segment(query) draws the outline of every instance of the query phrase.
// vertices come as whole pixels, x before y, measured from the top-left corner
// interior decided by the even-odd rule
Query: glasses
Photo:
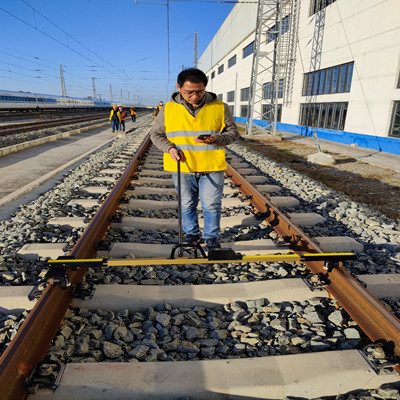
[[[205,93],[205,89],[201,89],[203,90],[193,91],[191,91],[181,90],[181,93],[187,96],[191,96],[196,95],[200,96]]]

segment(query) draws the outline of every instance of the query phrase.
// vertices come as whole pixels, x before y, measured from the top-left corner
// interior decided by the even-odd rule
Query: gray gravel
[[[229,305],[212,309],[197,307],[189,309],[174,309],[166,303],[140,313],[130,313],[125,309],[116,314],[109,311],[78,309],[70,310],[53,343],[50,359],[77,362],[92,362],[104,360],[115,362],[125,361],[188,360],[198,359],[254,357],[361,347],[368,342],[343,310],[337,310],[335,300],[317,299],[308,302],[269,304],[266,299]],[[400,253],[400,227],[398,221],[391,220],[329,188],[241,146],[235,144],[229,147],[238,155],[242,156],[268,178],[270,183],[284,186],[283,193],[292,195],[301,201],[300,209],[286,211],[317,212],[327,218],[327,224],[304,230],[311,236],[348,235],[362,242],[366,249],[357,262],[348,263],[346,267],[353,273],[386,273],[399,271]],[[132,135],[114,142],[109,148],[96,154],[68,175],[52,190],[39,197],[36,201],[24,206],[11,218],[0,223],[0,281],[5,285],[35,284],[43,274],[43,259],[34,264],[17,258],[15,251],[25,243],[40,242],[68,242],[71,249],[81,233],[81,229],[49,229],[46,225],[48,219],[58,216],[77,216],[91,218],[95,211],[76,206],[72,207],[64,205],[71,199],[79,197],[98,198],[102,196],[85,196],[80,187],[86,184],[134,139],[141,136],[148,119]],[[184,267],[166,266],[140,267],[134,270],[125,267],[103,270],[89,270],[88,279],[97,283],[169,285],[180,284],[211,284],[310,275],[303,265],[249,263],[237,264]],[[177,239],[168,232],[136,231],[132,233],[116,230],[107,237],[125,241],[156,243],[173,242]],[[244,240],[262,237],[277,239],[272,229],[235,228],[221,233],[222,240]],[[4,350],[27,312],[14,316],[0,315],[0,352]],[[390,388],[356,393],[339,399],[400,398],[393,384]],[[130,212],[138,216],[176,216],[175,209],[146,212]],[[399,316],[400,302],[386,298],[386,303]],[[224,210],[224,215],[232,215],[238,211],[232,208]]]
[[[319,351],[361,348],[368,341],[343,310],[338,310],[336,301],[323,298],[317,298],[301,303],[295,302],[269,303],[267,299],[238,302],[215,308],[196,307],[174,308],[169,304],[163,303],[143,311],[131,313],[127,310],[122,310],[118,313],[101,310],[73,309],[69,310],[62,326],[49,350],[50,359],[62,362],[92,362],[109,361],[113,362],[134,361],[174,361],[216,358],[220,359],[250,357],[258,357]]]

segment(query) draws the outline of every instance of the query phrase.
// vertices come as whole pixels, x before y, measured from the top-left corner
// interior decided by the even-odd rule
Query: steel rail
[[[384,349],[395,356],[400,357],[400,320],[391,313],[355,279],[343,269],[341,265],[334,266],[329,273],[324,267],[323,262],[309,261],[303,261],[314,274],[320,274],[326,282],[326,289],[341,305],[372,341],[381,343]],[[297,253],[324,253],[321,248],[286,216],[241,175],[229,165],[226,173],[243,194],[248,197],[253,205],[280,236],[288,237],[291,249]],[[400,372],[399,365],[396,370]]]
[[[96,115],[94,116],[89,116],[73,118],[67,118],[50,121],[30,122],[14,125],[4,125],[0,127],[0,136],[7,136],[12,134],[25,132],[29,131],[42,129],[70,124],[79,123],[93,120],[102,119],[106,118],[106,115]]]
[[[72,300],[72,286],[62,289],[60,285],[49,285],[41,296],[0,359],[0,391],[2,400],[16,400],[25,399],[27,395],[27,389],[25,381],[37,363],[43,359]],[[94,257],[96,250],[96,244],[103,238],[110,223],[110,218],[115,212],[119,205],[119,201],[126,189],[140,161],[150,142],[149,136],[147,136],[123,174],[90,223],[70,253],[71,257],[84,258]],[[79,284],[85,275],[87,268],[81,268],[76,270],[68,270],[68,278],[72,285]]]

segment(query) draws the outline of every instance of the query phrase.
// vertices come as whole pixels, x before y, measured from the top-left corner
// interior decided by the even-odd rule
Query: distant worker
[[[120,122],[120,113],[116,105],[114,105],[112,110],[111,111],[109,119],[111,121],[112,127],[112,132],[118,131]]]
[[[160,102],[156,109],[154,113],[155,118],[157,118],[157,116],[163,106],[163,101],[160,101]]]
[[[136,109],[132,107],[130,107],[130,113],[132,121],[132,122],[136,122]]]
[[[127,113],[126,112],[123,108],[122,106],[119,107],[120,121],[119,130],[121,131],[125,131],[125,122]]]
[[[184,242],[190,244],[197,244],[201,238],[198,220],[197,206],[200,198],[201,206],[204,212],[204,225],[203,234],[208,250],[220,248],[218,237],[221,215],[221,205],[224,183],[224,172],[227,167],[224,147],[236,141],[240,136],[235,122],[228,106],[217,98],[216,94],[205,91],[208,79],[202,71],[194,68],[181,71],[177,79],[177,86],[178,92],[173,93],[171,100],[161,109],[157,118],[150,131],[151,140],[164,154],[164,170],[172,172],[175,187],[178,192],[177,161],[180,160],[181,180],[182,219],[184,231],[186,235]]]

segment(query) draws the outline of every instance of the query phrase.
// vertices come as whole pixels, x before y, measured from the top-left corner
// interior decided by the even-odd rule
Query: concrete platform
[[[339,351],[241,359],[178,362],[84,363],[67,364],[57,389],[54,393],[48,389],[40,390],[34,395],[29,395],[29,400],[69,400],[74,399],[85,400],[90,399],[103,400],[175,400],[186,396],[192,400],[251,399],[283,399],[288,396],[313,398],[347,392],[360,388],[376,388],[385,383],[398,381],[398,374],[377,375],[357,350],[353,350]]]
[[[32,244],[26,244],[19,249],[17,253],[21,258],[33,261],[36,261],[40,257],[55,259],[56,257],[67,255],[66,252],[67,243],[34,243]]]
[[[135,243],[117,242],[112,245],[109,254],[109,258],[133,258],[166,258],[170,256],[172,248],[172,244],[153,244]],[[277,247],[272,240],[266,239],[259,239],[261,240],[245,241],[241,241],[233,243],[221,243],[222,248],[232,248],[235,252],[239,252],[244,255],[277,254],[284,254],[289,252],[289,249],[282,247]],[[102,257],[104,253],[98,253],[98,255]]]
[[[99,128],[73,136],[67,136],[74,131],[66,132],[62,139],[57,141],[57,145],[54,144],[55,137],[49,137],[51,141],[31,148],[27,144],[24,148],[24,151],[20,151],[5,155],[0,158],[0,207],[13,202],[17,202],[19,198],[35,189],[39,192],[39,187],[91,154],[97,151],[115,139],[111,132],[111,129],[103,128]],[[14,207],[11,203],[8,208]],[[25,198],[22,202],[27,201]],[[45,142],[47,138],[43,138]]]

